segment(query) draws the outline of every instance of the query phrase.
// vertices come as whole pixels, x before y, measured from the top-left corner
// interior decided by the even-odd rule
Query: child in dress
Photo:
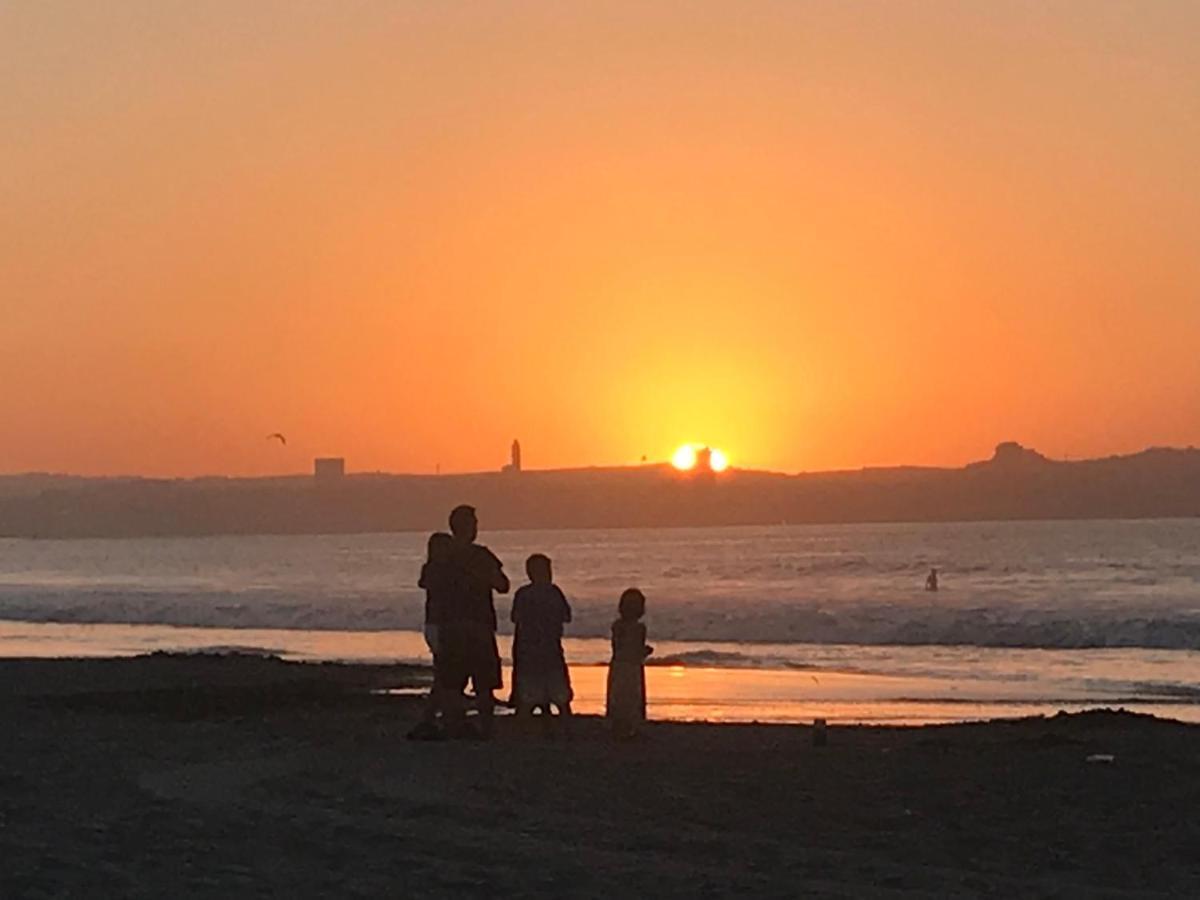
[[[542,554],[533,554],[525,561],[529,583],[519,589],[514,596],[511,619],[515,626],[513,645],[513,690],[517,714],[523,717],[531,715],[535,707],[540,707],[548,728],[551,704],[558,709],[558,718],[565,730],[571,714],[572,689],[562,646],[563,626],[572,620],[570,607],[562,592],[553,582],[551,559]]]
[[[653,648],[646,644],[646,626],[641,620],[645,611],[645,598],[641,591],[630,587],[622,593],[619,602],[619,618],[612,624],[612,660],[609,668],[607,686],[607,713],[614,735],[620,739],[634,738],[646,716],[646,694],[644,668],[645,659],[653,652]]]

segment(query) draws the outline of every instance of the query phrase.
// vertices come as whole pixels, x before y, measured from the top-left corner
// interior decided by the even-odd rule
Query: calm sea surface
[[[920,721],[1022,714],[1105,703],[1200,720],[1200,520],[1172,520],[690,529],[491,532],[483,535],[519,584],[527,554],[546,551],[576,612],[568,647],[581,708],[599,708],[608,628],[621,589],[635,584],[648,594],[647,625],[658,650],[651,674],[652,714],[671,717],[794,721],[823,714],[835,720]],[[0,542],[0,655],[128,654],[156,649],[254,648],[300,658],[425,659],[419,636],[423,599],[415,584],[424,549],[423,534]],[[931,565],[941,572],[941,591],[928,593],[922,585]],[[497,603],[502,620],[508,616],[508,597]]]

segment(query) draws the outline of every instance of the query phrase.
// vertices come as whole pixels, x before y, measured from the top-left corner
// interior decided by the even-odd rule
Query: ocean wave
[[[269,659],[282,659],[288,652],[282,648],[261,647],[252,645],[226,644],[215,644],[181,650],[174,650],[166,655],[191,656],[232,656],[241,657],[248,656]]]
[[[1154,682],[1135,682],[1133,686],[1139,696],[1146,695],[1155,696],[1163,698],[1161,702],[1178,702],[1182,701],[1200,703],[1200,686],[1191,686],[1174,683]]]
[[[974,646],[1053,649],[1102,648],[1200,649],[1200,520],[1161,523],[985,523],[949,526],[864,526],[676,531],[502,533],[488,536],[493,550],[515,571],[531,551],[548,552],[574,610],[570,636],[607,638],[621,590],[635,584],[648,596],[647,623],[654,642]],[[424,598],[414,585],[426,550],[422,534],[62,542],[7,541],[0,579],[0,618],[36,622],[146,624],[231,628],[369,631],[416,630],[422,626]],[[925,573],[934,565],[942,572],[942,590],[925,592]],[[511,600],[498,597],[497,612],[505,629]]]
[[[785,656],[769,654],[749,653],[704,648],[652,656],[647,659],[646,665],[657,667],[694,667],[768,669],[782,668],[791,669],[808,669],[810,665]]]
[[[1200,649],[1200,612],[1194,609],[1127,611],[1116,604],[1076,606],[1069,614],[1064,610],[1015,604],[974,607],[918,605],[847,600],[837,605],[824,600],[817,605],[773,600],[757,604],[709,596],[695,600],[652,603],[647,619],[653,639],[726,642],[885,645],[933,645],[1063,649],[1105,648]],[[275,592],[118,591],[30,591],[0,586],[0,620],[83,624],[146,624],[247,629],[285,629],[357,631],[420,630],[424,604],[415,593],[401,598],[379,593]],[[572,598],[576,616],[567,633],[577,637],[607,637],[614,612],[608,600]],[[501,620],[506,620],[506,600],[498,604]]]

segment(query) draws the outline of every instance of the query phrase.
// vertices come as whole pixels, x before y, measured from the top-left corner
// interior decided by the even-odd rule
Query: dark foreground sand
[[[414,669],[293,665],[270,660],[159,657],[108,661],[0,661],[0,896],[614,896],[1200,896],[1200,728],[1110,712],[965,726],[832,729],[828,747],[812,747],[810,729],[774,726],[651,725],[644,743],[613,745],[597,719],[583,719],[569,746],[522,734],[506,719],[492,744],[407,742],[415,700],[369,694],[368,687],[411,684],[423,675]],[[1113,764],[1084,762],[1093,753],[1115,753]]]

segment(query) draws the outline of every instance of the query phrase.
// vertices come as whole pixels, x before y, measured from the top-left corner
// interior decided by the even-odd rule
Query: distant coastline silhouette
[[[264,479],[114,479],[43,475],[0,476],[0,536],[49,538],[177,536],[223,534],[304,534],[423,531],[465,495],[489,512],[489,520],[506,528],[709,526],[1046,519],[1185,518],[1200,515],[1200,449],[1154,449],[1127,456],[1063,463],[1005,443],[991,458],[957,468],[895,468],[795,474],[739,469],[714,478],[688,479],[687,491],[669,464],[537,472],[422,475],[353,474],[330,480],[317,496],[308,477]]]

